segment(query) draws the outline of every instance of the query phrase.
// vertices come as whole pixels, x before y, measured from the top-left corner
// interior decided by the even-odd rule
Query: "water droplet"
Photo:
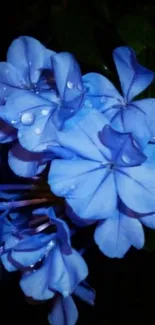
[[[71,185],[70,189],[73,190],[77,187],[76,186],[74,183],[73,185]]]
[[[39,93],[39,91],[36,91],[37,96]]]
[[[77,87],[81,92],[83,90],[83,86],[80,84],[78,84]]]
[[[108,67],[105,65],[103,65],[104,69],[107,70],[108,70]]]
[[[18,133],[18,138],[21,138],[22,136],[22,135],[19,131]]]
[[[3,87],[4,92],[6,89],[6,87]]]
[[[36,128],[35,130],[35,134],[38,135],[40,135],[42,132],[40,128]]]
[[[47,116],[49,113],[49,109],[42,109],[41,113],[43,116]]]
[[[153,135],[152,140],[155,140],[155,136],[154,137]]]
[[[69,111],[72,113],[75,111],[72,109]]]
[[[33,124],[33,123],[35,119],[35,118],[34,114],[30,112],[25,112],[27,113],[23,113],[21,117],[21,121],[23,125],[28,125],[28,126]]]
[[[19,122],[17,120],[13,120],[12,119],[11,124],[15,124]]]
[[[124,156],[123,154],[121,158],[123,162],[127,164],[130,163],[130,158],[128,156],[124,154]]]
[[[84,103],[85,106],[88,107],[92,107],[93,106],[91,101],[87,99]]]
[[[101,97],[100,101],[101,103],[105,103],[106,101],[107,100],[103,97]]]
[[[73,89],[73,83],[70,81],[67,82],[67,86],[69,89]]]
[[[9,70],[7,68],[5,72],[6,72],[7,75],[9,72]]]
[[[28,62],[31,67],[32,63],[32,62],[30,61]]]
[[[140,148],[140,147],[137,141],[133,140],[133,143],[136,148]],[[155,141],[155,136],[154,139]]]
[[[29,266],[32,268],[35,266],[33,264]]]

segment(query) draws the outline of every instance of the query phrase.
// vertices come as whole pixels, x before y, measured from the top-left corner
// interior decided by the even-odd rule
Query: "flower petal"
[[[51,262],[50,267],[51,271],[49,277],[49,288],[52,290],[59,292],[65,297],[72,293],[75,289],[77,285],[87,277],[88,273],[88,269],[86,264],[84,260],[79,253],[74,250],[73,249],[72,254],[68,255],[62,255],[60,247],[57,244],[52,250],[50,254],[51,254]]]
[[[154,77],[154,73],[140,65],[137,61],[135,53],[131,48],[124,46],[116,48],[113,52],[113,56],[119,77],[122,89],[123,94],[127,102],[131,101],[135,96],[139,94],[149,86],[152,81]]]
[[[87,283],[87,282],[83,281],[85,282],[83,282],[79,285],[76,288],[74,292],[74,294],[80,298],[82,300],[91,305],[94,305],[94,302],[96,298],[96,294],[95,290],[90,287]]]
[[[139,148],[137,144],[134,144],[134,140],[131,134],[127,133],[123,134],[112,129],[110,125],[105,125],[105,126],[101,132],[99,132],[99,137],[102,143],[110,149],[112,153],[112,161],[115,161],[117,165],[122,166],[129,167],[138,165],[142,163],[146,160],[146,157]]]
[[[32,83],[36,83],[40,77],[41,69],[49,68],[50,66],[50,59],[54,52],[46,49],[39,41],[31,37],[24,36],[20,36],[20,37],[14,40],[10,46],[7,53],[7,61],[11,63],[22,75],[24,79],[29,81]]]
[[[1,119],[0,120],[0,143],[7,143],[12,141],[16,139],[17,137],[17,133],[16,129],[11,126],[5,122]]]
[[[4,101],[4,104],[8,96],[22,88],[22,87],[25,83],[24,79],[23,79],[21,74],[17,71],[13,65],[7,62],[0,62],[0,100]],[[16,55],[17,57],[17,54]]]
[[[48,320],[51,325],[58,325],[56,324],[63,325],[75,325],[78,318],[78,311],[74,302],[71,296],[69,296],[65,298],[61,296],[57,296],[55,300],[54,305],[52,308],[52,310],[48,316]]]
[[[28,151],[21,147],[21,146],[18,142],[17,144],[13,146],[8,155],[8,163],[10,167],[16,175],[23,177],[32,177],[40,173],[45,169],[47,164],[45,161],[45,157],[40,153],[32,153]]]
[[[155,186],[154,171],[155,165],[147,164],[147,160],[143,165],[129,168],[120,168],[116,173],[116,182],[117,186],[118,194],[125,205],[136,212],[141,213],[147,213],[155,211]]]
[[[120,212],[116,210],[112,217],[107,218],[105,221],[99,223],[95,231],[94,238],[96,243],[99,247],[102,252],[109,257],[113,257],[122,258],[127,251],[130,247],[132,245],[138,249],[142,248],[144,244],[144,234],[143,229],[141,223],[137,219],[133,219],[126,216]]]
[[[147,227],[154,229],[155,229],[155,213],[142,217],[139,218],[139,221]]]

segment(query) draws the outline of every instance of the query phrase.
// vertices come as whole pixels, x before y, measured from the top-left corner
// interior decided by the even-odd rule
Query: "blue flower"
[[[121,85],[123,96],[119,93],[113,85],[108,79],[101,75],[93,73],[89,73],[83,77],[83,82],[88,88],[88,93],[89,99],[92,95],[91,105],[95,108],[99,109],[108,119],[114,129],[120,132],[133,132],[133,134],[142,145],[143,147],[150,140],[151,136],[155,135],[155,124],[152,120],[155,110],[155,99],[153,98],[138,100],[133,101],[134,97],[140,94],[143,90],[147,88],[154,78],[154,73],[140,65],[136,60],[136,56],[133,50],[124,46],[115,49],[113,52],[113,56]]]
[[[78,311],[73,299],[72,296],[64,297],[60,295],[56,295],[51,312],[48,316],[48,320],[51,325],[54,324],[65,325],[69,324],[71,325],[75,325],[78,318]],[[84,301],[91,305],[94,305],[95,295],[95,291],[85,282],[84,282],[80,284],[82,285],[77,286],[77,287],[73,293],[74,294]]]
[[[88,271],[87,266],[80,254],[71,248],[69,229],[63,220],[56,218],[53,208],[46,209],[42,208],[34,211],[34,214],[39,216],[47,214],[51,223],[56,225],[58,232],[49,234],[43,233],[38,233],[33,235],[26,231],[19,233],[19,238],[18,243],[14,241],[10,243],[12,236],[5,243],[4,251],[2,257],[2,261],[6,268],[10,271],[18,269],[24,271],[25,269],[25,273],[22,277],[20,284],[22,289],[26,295],[38,300],[45,300],[53,297],[56,291],[60,293],[64,296],[68,296],[73,292],[77,285],[87,277]],[[41,263],[40,267],[37,267],[37,263]]]
[[[154,145],[148,145],[144,153],[141,151],[141,147],[134,139],[130,133],[122,134],[113,130],[108,124],[101,128],[100,127],[103,122],[99,116],[95,118],[95,114],[93,113],[78,125],[76,129],[64,135],[61,140],[68,145],[68,148],[73,150],[77,153],[77,158],[72,160],[59,159],[52,162],[49,174],[48,182],[53,192],[59,196],[65,197],[67,204],[72,208],[73,212],[81,218],[91,220],[102,219],[106,216],[112,215],[117,206],[118,197],[131,209],[139,213],[147,213],[155,211],[155,183],[154,179],[155,157],[155,149]]]

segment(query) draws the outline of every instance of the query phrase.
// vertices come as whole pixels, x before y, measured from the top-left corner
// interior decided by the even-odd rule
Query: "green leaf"
[[[56,8],[52,10],[51,16],[52,20],[52,25],[55,32],[55,36],[60,46],[62,51],[68,51],[74,54],[79,61],[98,69],[107,73],[108,69],[107,64],[105,63],[99,50],[95,39],[93,22],[89,16],[87,15],[80,14],[75,10],[63,10]]]
[[[133,47],[137,53],[138,54],[142,51],[148,46],[154,49],[155,49],[155,30],[154,30],[152,22],[150,18],[148,20],[147,16],[141,16],[125,15],[124,17],[119,20],[117,24],[117,28],[119,35],[126,45]]]

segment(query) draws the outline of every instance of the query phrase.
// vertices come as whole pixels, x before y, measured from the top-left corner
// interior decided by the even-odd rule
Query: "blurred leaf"
[[[55,31],[55,35],[60,46],[62,51],[68,51],[74,54],[79,61],[87,64],[102,71],[107,72],[108,68],[102,57],[102,56],[99,50],[95,39],[93,21],[89,15],[84,15],[81,10],[80,14],[75,10],[63,10],[59,8],[52,8],[52,24]]]
[[[120,36],[124,43],[134,48],[137,53],[138,54],[148,46],[154,49],[155,49],[155,31],[152,24],[151,19],[146,16],[140,16],[126,15],[118,21],[117,25],[117,29]]]
[[[151,252],[155,250],[155,230],[151,229],[145,228],[145,242],[144,249],[147,251]]]

